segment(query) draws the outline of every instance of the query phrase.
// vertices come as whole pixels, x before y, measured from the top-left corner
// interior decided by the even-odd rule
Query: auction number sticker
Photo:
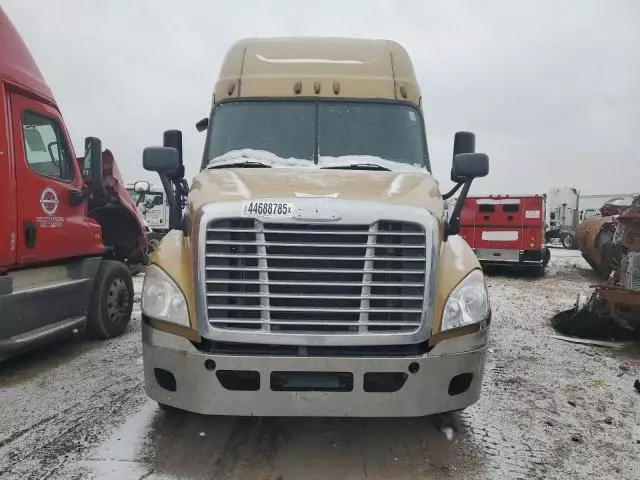
[[[293,213],[294,207],[293,203],[279,202],[259,202],[250,201],[243,204],[242,217],[260,217],[283,218],[288,218],[293,217]]]

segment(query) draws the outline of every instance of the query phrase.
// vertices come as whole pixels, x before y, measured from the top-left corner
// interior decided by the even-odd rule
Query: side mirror
[[[453,158],[460,154],[475,153],[475,134],[471,132],[460,131],[456,133],[454,139]],[[451,180],[455,183],[460,183],[464,181],[464,180],[455,175],[452,168],[451,175]]]
[[[489,159],[487,155],[482,153],[461,153],[456,155],[455,156],[453,162],[452,175],[461,181],[465,181],[486,176],[489,172]]]
[[[449,192],[442,196],[445,199],[451,198],[454,193],[462,187],[460,194],[450,215],[445,228],[445,239],[452,235],[458,235],[460,231],[460,218],[463,207],[474,179],[488,175],[489,171],[489,159],[487,155],[482,153],[475,153],[475,134],[467,132],[457,132],[454,143],[454,155],[451,172],[451,178],[457,185]]]
[[[166,175],[176,171],[180,166],[178,151],[174,148],[168,147],[146,147],[143,152],[143,166],[146,170],[155,172]]]
[[[145,181],[136,181],[134,185],[134,191],[137,193],[147,193],[149,192],[151,187],[149,182]]]
[[[85,182],[93,192],[99,192],[104,189],[103,180],[102,157],[102,150],[101,139],[94,137],[85,137],[85,151],[83,167],[83,178]]]
[[[196,121],[195,127],[198,132],[202,132],[208,129],[209,123],[209,119],[205,117],[197,122]]]

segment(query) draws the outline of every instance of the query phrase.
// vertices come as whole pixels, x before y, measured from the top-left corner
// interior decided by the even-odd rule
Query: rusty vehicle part
[[[604,203],[600,210],[600,216],[589,218],[583,221],[576,230],[578,248],[581,252],[583,257],[602,280],[607,279],[615,267],[616,255],[612,244],[618,217],[621,213],[630,208],[630,203],[627,199],[620,197],[615,197]]]
[[[578,247],[583,257],[598,275],[601,279],[607,279],[612,270],[612,259],[611,244],[615,231],[615,221],[613,216],[607,216],[605,217],[594,217],[586,220],[576,229]]]
[[[594,235],[594,231],[590,232],[596,242],[611,234],[609,241],[602,245],[604,250],[599,252],[601,261],[598,265],[602,273],[605,261],[609,270],[608,281],[596,286],[590,297],[579,296],[574,308],[560,313],[553,318],[552,324],[558,330],[564,333],[579,336],[598,337],[603,336],[612,337],[640,333],[640,196],[636,196],[630,207],[615,217],[602,217],[601,229]],[[605,230],[606,235],[597,236]]]

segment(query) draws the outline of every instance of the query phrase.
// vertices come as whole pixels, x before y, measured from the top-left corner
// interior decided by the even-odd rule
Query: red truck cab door
[[[15,163],[16,190],[18,199],[17,212],[17,263],[26,265],[102,253],[103,249],[99,225],[87,219],[87,202],[82,195],[84,183],[60,115],[56,108],[11,91],[9,95],[11,118],[11,133]]]
[[[0,260],[0,273],[15,263],[16,255],[17,229],[16,225],[17,219],[15,170],[11,151],[8,120],[5,114],[8,110],[6,103],[8,101],[2,82],[0,82],[0,206]]]

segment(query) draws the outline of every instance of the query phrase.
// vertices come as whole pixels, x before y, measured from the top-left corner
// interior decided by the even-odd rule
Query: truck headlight
[[[142,291],[142,312],[147,316],[151,318],[184,326],[189,327],[189,318],[186,300],[182,292],[172,279],[160,268],[154,265],[150,265],[147,269],[144,280]]]
[[[484,276],[481,270],[474,270],[463,279],[450,294],[446,302],[443,314],[441,330],[445,331],[481,322],[488,317],[490,305],[489,298]]]

